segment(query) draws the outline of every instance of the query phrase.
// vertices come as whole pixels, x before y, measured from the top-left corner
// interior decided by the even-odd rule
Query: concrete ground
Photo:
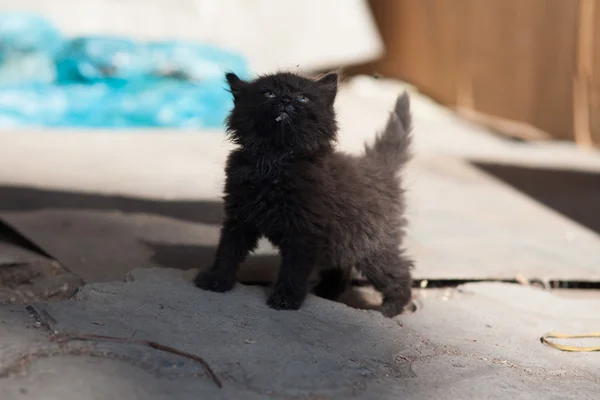
[[[585,333],[597,331],[600,299],[592,289],[574,296],[542,289],[551,282],[600,282],[600,237],[595,232],[542,205],[470,165],[471,160],[600,172],[600,154],[580,151],[567,144],[523,144],[506,141],[456,118],[418,94],[413,95],[416,158],[406,174],[411,224],[407,246],[418,262],[415,274],[424,288],[415,290],[416,311],[391,319],[360,308],[376,308],[379,298],[370,288],[353,288],[341,304],[311,296],[300,312],[274,311],[265,306],[267,288],[239,284],[232,293],[218,294],[197,290],[189,281],[198,268],[210,262],[216,244],[220,211],[219,194],[223,161],[229,147],[218,132],[205,134],[16,132],[0,133],[0,218],[22,236],[0,249],[0,399],[336,399],[597,399],[600,392],[600,353],[565,353],[541,344],[539,338],[546,332]],[[387,111],[402,86],[361,77],[351,81],[343,88],[338,104],[342,132],[340,147],[354,153],[385,121]],[[272,281],[278,260],[266,244],[243,270],[240,279],[246,283]],[[203,358],[222,384],[221,389],[199,361],[155,347],[167,346]],[[88,335],[119,337],[117,342]]]
[[[265,293],[262,288],[239,285],[231,294],[220,294],[198,291],[181,272],[162,269],[141,269],[133,272],[126,283],[90,284],[81,289],[74,298],[65,302],[36,304],[30,315],[21,307],[7,306],[0,308],[2,347],[0,351],[0,399],[19,399],[260,399],[299,398],[322,399],[389,399],[408,398],[431,399],[596,399],[600,390],[598,375],[600,359],[596,353],[564,353],[540,345],[539,336],[550,328],[572,333],[597,330],[597,312],[600,300],[562,300],[540,290],[520,286],[495,283],[468,284],[449,291],[446,296],[422,298],[421,307],[416,313],[388,320],[377,312],[356,310],[341,304],[311,297],[300,312],[278,312],[265,307]],[[224,386],[220,389],[197,362],[137,344],[136,340],[149,340],[200,356],[209,364]],[[49,334],[117,336],[126,339],[125,344],[102,340],[57,343],[48,339]]]

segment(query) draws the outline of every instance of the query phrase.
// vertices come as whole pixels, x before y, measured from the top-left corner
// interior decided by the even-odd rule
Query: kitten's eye
[[[302,95],[298,95],[296,98],[299,102],[304,103],[310,102],[309,101],[309,100],[306,96]]]
[[[265,97],[270,98],[271,98],[271,99],[276,97],[276,94],[274,92],[270,91],[267,91],[264,93]]]

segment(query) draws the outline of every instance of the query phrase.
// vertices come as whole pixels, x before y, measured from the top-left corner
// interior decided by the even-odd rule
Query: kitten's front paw
[[[379,311],[385,316],[389,318],[392,318],[404,312],[406,306],[411,300],[390,298],[388,299],[384,299],[383,303]]]
[[[214,273],[208,272],[200,272],[196,277],[194,281],[195,285],[200,288],[206,290],[217,292],[225,292],[233,289],[236,283],[236,276],[229,274]]]
[[[305,294],[292,293],[282,290],[275,290],[272,294],[267,301],[267,305],[272,308],[278,310],[298,310],[301,306],[305,298]]]

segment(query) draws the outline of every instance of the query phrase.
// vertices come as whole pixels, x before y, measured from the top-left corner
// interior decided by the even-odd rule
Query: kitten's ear
[[[234,97],[234,99],[237,99],[243,91],[247,84],[247,83],[239,78],[236,74],[232,73],[227,73],[225,76],[230,88],[230,90]]]
[[[318,79],[318,82],[326,85],[335,87],[337,91],[338,75],[336,72],[331,72],[324,75]]]
[[[338,73],[332,72],[323,76],[316,81],[321,84],[328,96],[331,103],[333,103],[337,94],[338,80]]]

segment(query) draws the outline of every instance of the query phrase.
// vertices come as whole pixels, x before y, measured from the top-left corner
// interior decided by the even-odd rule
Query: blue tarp
[[[19,13],[0,13],[0,126],[28,126],[117,128],[138,127],[220,128],[232,104],[231,95],[225,90],[224,73],[230,70],[243,77],[249,77],[249,69],[244,58],[239,54],[209,45],[182,41],[140,42],[130,38],[93,36],[66,38],[49,22],[35,15]]]

